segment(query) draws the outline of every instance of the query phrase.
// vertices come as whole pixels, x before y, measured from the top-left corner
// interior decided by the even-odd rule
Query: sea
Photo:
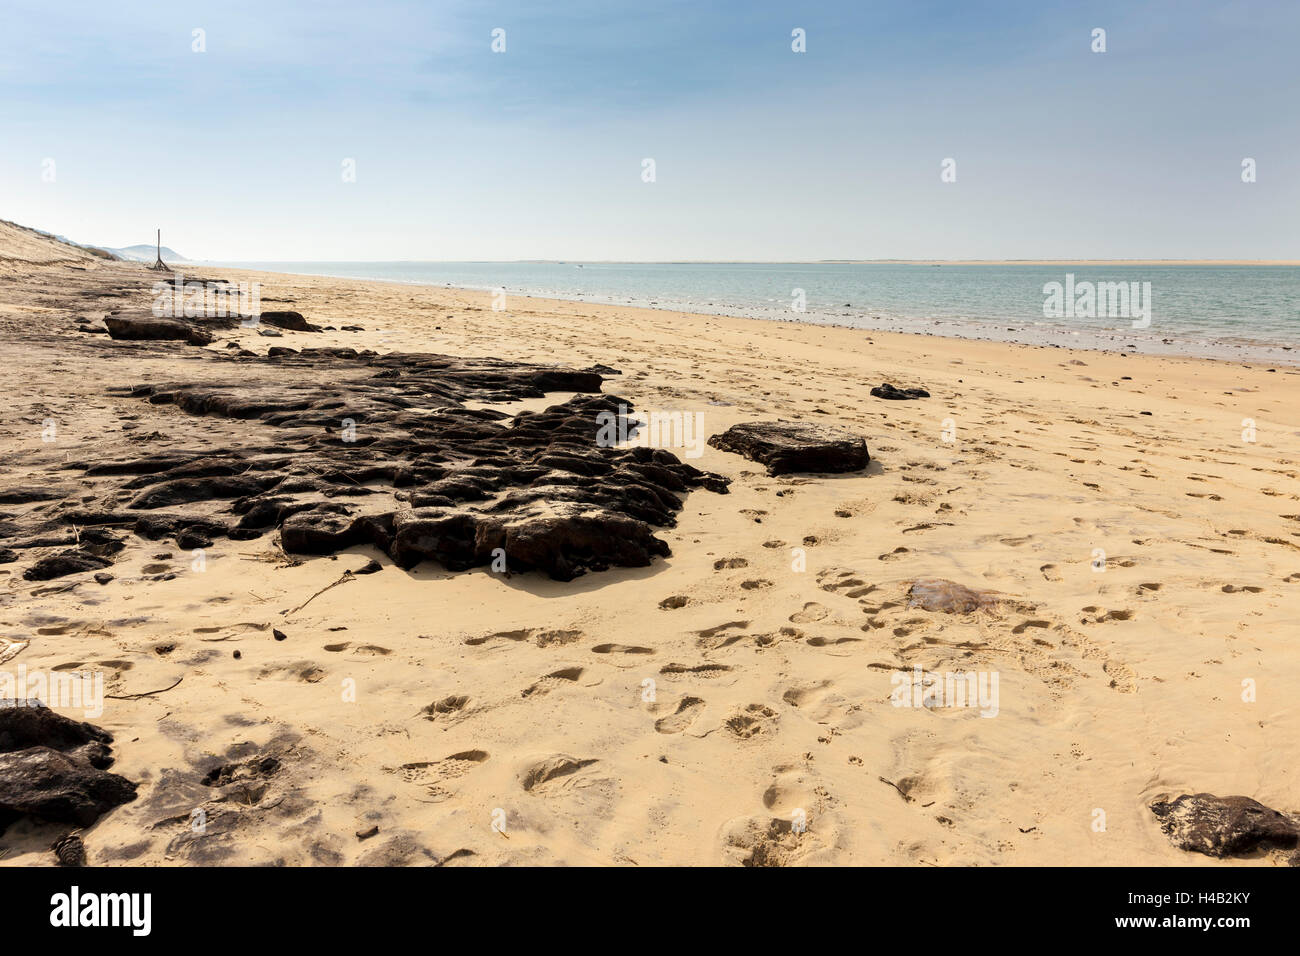
[[[503,294],[508,309],[511,296],[532,296],[605,304],[642,306],[684,312],[738,316],[1030,344],[1300,363],[1300,266],[1171,264],[1147,265],[1075,264],[769,263],[447,262],[223,262],[210,264],[235,268],[454,287]]]

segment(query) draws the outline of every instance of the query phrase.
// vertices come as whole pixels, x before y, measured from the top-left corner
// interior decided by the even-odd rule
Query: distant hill
[[[103,249],[81,245],[41,231],[0,219],[0,261],[12,261],[39,264],[46,264],[101,260],[112,260],[118,257]]]
[[[158,252],[155,244],[139,244],[121,248],[105,248],[110,252],[122,259],[150,263],[155,262]],[[161,255],[164,262],[184,262],[189,261],[183,256],[168,247],[161,247]]]

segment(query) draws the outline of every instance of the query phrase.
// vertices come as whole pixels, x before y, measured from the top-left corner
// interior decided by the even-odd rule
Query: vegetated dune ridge
[[[295,309],[327,332],[226,328],[208,345],[116,341],[96,330],[111,311],[148,310],[155,273],[0,226],[0,318],[10,410],[0,425],[1,487],[57,486],[61,499],[0,503],[1,521],[26,523],[100,493],[102,480],[67,465],[158,450],[233,450],[278,442],[275,424],[190,412],[111,388],[280,374],[285,382],[312,378],[291,357],[272,367],[267,349],[340,347],[616,369],[601,387],[642,409],[698,413],[705,438],[741,422],[789,419],[840,427],[865,437],[873,462],[861,473],[769,476],[759,464],[709,446],[683,463],[730,479],[729,494],[688,489],[672,526],[654,528],[672,556],[559,581],[538,573],[500,575],[486,565],[456,572],[427,560],[405,571],[370,543],[322,556],[285,554],[275,530],[244,541],[215,537],[199,562],[173,539],[126,534],[98,584],[90,570],[41,582],[23,579],[34,561],[67,545],[22,549],[1,569],[0,670],[102,672],[109,698],[92,722],[114,734],[112,771],[138,783],[138,796],[81,831],[89,863],[488,864],[1279,864],[1278,853],[1221,861],[1174,847],[1148,806],[1187,793],[1244,794],[1285,812],[1295,807],[1300,566],[1299,389],[1295,369],[1002,345],[510,297],[500,313],[483,292],[203,269],[202,277],[261,281],[262,309]],[[893,706],[894,675],[914,671],[998,674],[997,709]],[[3,863],[48,865],[67,826],[20,820],[0,838]],[[936,578],[999,594],[967,611],[913,604],[913,582]],[[508,404],[466,400],[465,407],[539,411],[571,397],[553,393]],[[869,394],[880,383],[927,389],[927,399],[887,402]],[[258,355],[221,360],[230,340]]]
[[[0,263],[52,264],[112,261],[115,257],[106,251],[79,246],[66,242],[46,233],[0,219]]]

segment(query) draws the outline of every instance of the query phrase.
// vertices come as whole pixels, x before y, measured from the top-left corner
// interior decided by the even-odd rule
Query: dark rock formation
[[[259,323],[291,331],[318,332],[322,331],[321,327],[308,323],[301,313],[294,311],[262,311],[258,317]]]
[[[924,389],[918,388],[901,389],[889,383],[885,383],[870,390],[870,394],[875,397],[890,400],[911,400],[931,397],[930,393]]]
[[[280,528],[282,545],[290,553],[327,554],[358,544],[374,544],[404,569],[429,559],[456,571],[503,559],[509,571],[541,570],[560,580],[615,566],[642,566],[670,551],[652,529],[673,526],[685,492],[700,486],[724,494],[726,479],[697,470],[663,449],[602,447],[596,438],[610,417],[616,422],[632,408],[625,399],[597,394],[603,379],[595,372],[483,359],[460,359],[442,355],[359,352],[350,348],[307,348],[268,359],[204,351],[201,361],[219,373],[194,382],[138,385],[111,391],[200,416],[249,421],[241,438],[194,448],[163,447],[143,441],[137,458],[103,457],[71,463],[96,490],[91,496],[81,487],[60,506],[47,509],[41,532],[75,525],[83,539],[100,526],[124,526],[149,539],[174,538],[180,548],[192,549],[221,536],[247,540]],[[585,393],[539,412],[466,408],[469,402],[495,403],[542,397],[551,390]],[[85,556],[66,552],[28,571],[49,575],[91,568]]]
[[[849,432],[809,423],[780,421],[736,424],[723,433],[711,437],[707,444],[721,450],[738,454],[767,466],[768,474],[773,476],[796,472],[847,472],[865,468],[870,459],[864,439]]]
[[[113,562],[107,559],[80,549],[69,549],[54,555],[50,555],[40,559],[24,572],[23,577],[30,581],[44,581],[76,573],[99,570],[108,566]]]
[[[15,485],[0,489],[0,504],[23,504],[42,501],[58,500],[66,496],[69,492],[70,488],[54,484],[44,485]]]
[[[88,827],[107,810],[135,799],[136,785],[122,777],[105,771],[113,763],[109,747],[113,737],[99,728],[58,715],[36,700],[0,700],[0,832],[20,815],[30,815],[45,821],[73,823]]]
[[[110,558],[125,547],[122,541],[104,528],[94,527],[64,537],[52,536],[38,537],[13,541],[15,547],[28,548],[64,544],[73,544],[77,546],[40,559],[23,573],[24,578],[31,581],[43,581],[75,573],[99,570],[112,564]]]
[[[1160,821],[1161,829],[1178,848],[1218,857],[1246,854],[1258,849],[1294,848],[1300,836],[1300,825],[1294,818],[1265,806],[1253,799],[1243,796],[1219,797],[1206,792],[1193,795],[1182,795],[1170,802],[1151,803],[1150,809]]]
[[[212,341],[212,335],[208,331],[193,324],[179,319],[167,317],[157,317],[145,314],[128,316],[106,316],[104,321],[110,336],[115,339],[130,340],[179,340],[194,345],[205,345]]]

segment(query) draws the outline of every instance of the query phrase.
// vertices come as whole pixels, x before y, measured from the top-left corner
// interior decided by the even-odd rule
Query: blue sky
[[[149,240],[160,225],[166,243],[189,256],[225,260],[1018,258],[1033,257],[1299,258],[1300,250],[1299,2],[1272,0],[1089,3],[1017,2],[649,3],[336,2],[104,3],[6,0],[0,48],[0,216],[83,241],[116,246]],[[1244,157],[1256,159],[1258,182],[1240,182]],[[1106,29],[1107,53],[1090,52],[1095,27]],[[941,162],[956,159],[957,182],[940,182]],[[807,53],[790,50],[795,27],[806,30]],[[494,28],[505,29],[506,52],[490,50]],[[656,182],[641,181],[644,158],[655,159]],[[206,52],[192,52],[194,29],[205,30]],[[356,182],[343,182],[342,163],[355,159]]]

